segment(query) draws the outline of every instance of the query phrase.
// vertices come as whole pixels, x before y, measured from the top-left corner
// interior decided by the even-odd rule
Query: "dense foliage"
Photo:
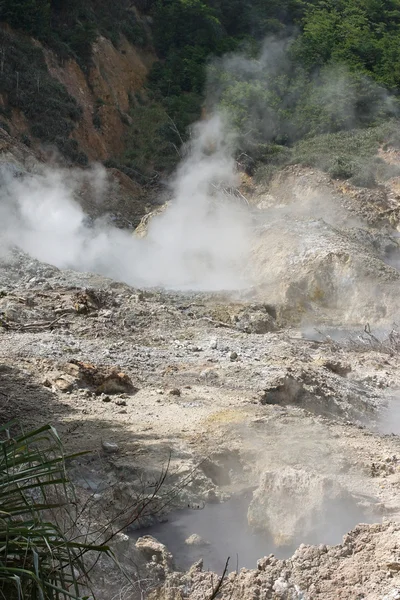
[[[8,106],[0,108],[0,113],[7,117],[13,108],[21,110],[30,122],[32,134],[44,142],[52,143],[67,157],[74,162],[83,165],[87,163],[87,156],[80,152],[75,141],[70,139],[69,136],[81,114],[81,110],[75,99],[69,95],[64,87],[49,75],[42,50],[34,45],[28,40],[0,29],[0,89],[2,93],[7,94]]]
[[[158,0],[153,7],[154,22],[153,35],[161,61],[154,66],[150,80],[152,100],[162,105],[184,139],[186,130],[184,97],[191,93],[191,113],[199,115],[204,101],[203,90],[207,88],[208,110],[218,106],[227,112],[238,133],[239,151],[249,154],[248,167],[253,171],[259,162],[270,164],[271,158],[265,147],[290,146],[307,137],[375,126],[397,114],[397,97],[400,87],[400,0],[233,0]],[[358,169],[354,166],[340,171],[355,174]],[[332,160],[347,163],[347,158],[336,156]],[[177,109],[172,115],[171,106]]]
[[[351,72],[367,76],[397,93],[400,86],[400,0],[367,0],[333,0],[315,1],[287,0],[283,2],[263,0],[232,2],[221,0],[159,0],[154,11],[154,33],[156,46],[164,62],[156,68],[153,77],[162,96],[178,94],[186,91],[202,92],[205,75],[204,67],[210,55],[217,56],[240,47],[254,54],[264,38],[272,34],[281,39],[290,36],[294,43],[291,52],[292,72],[288,73],[286,67],[281,63],[285,76],[294,79],[301,89],[296,92],[298,96],[304,93],[304,87],[315,77],[315,73],[329,65],[346,65]]]
[[[129,0],[119,0],[115,2],[104,0],[3,0],[0,4],[0,19],[9,23],[12,27],[23,30],[51,46],[62,58],[74,57],[84,68],[90,61],[92,45],[98,35],[102,34],[117,43],[120,35],[124,34],[133,44],[140,45],[147,43],[146,33],[143,27],[139,22]]]
[[[134,121],[127,145],[126,166],[143,174],[170,169],[179,157],[179,145],[187,138],[189,124],[200,115],[205,96],[228,112],[238,132],[240,149],[265,162],[265,152],[259,149],[267,144],[289,146],[311,136],[374,126],[396,114],[400,82],[400,0],[114,0],[1,0],[0,18],[51,46],[62,59],[73,55],[85,69],[90,63],[93,42],[99,34],[107,36],[116,46],[122,33],[134,44],[144,46],[153,44],[159,57],[150,74],[147,93],[131,100]],[[222,57],[240,51],[242,64]],[[60,138],[60,132],[53,132],[48,140]],[[149,15],[152,21],[146,21],[142,15]],[[266,47],[262,43],[266,38],[270,40]]]

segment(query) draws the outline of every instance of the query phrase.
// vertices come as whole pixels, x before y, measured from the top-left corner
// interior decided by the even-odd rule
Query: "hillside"
[[[356,0],[329,2],[290,0],[283,2],[252,1],[233,3],[216,0],[117,1],[111,4],[102,0],[65,2],[59,0],[4,0],[0,8],[2,53],[0,85],[3,126],[27,144],[55,147],[71,163],[83,166],[93,159],[121,169],[140,184],[149,184],[169,173],[180,160],[182,143],[188,139],[190,125],[199,118],[202,109],[209,113],[218,107],[228,113],[237,135],[237,155],[247,155],[245,168],[253,173],[259,165],[275,165],[287,160],[287,152],[297,141],[323,133],[333,133],[374,126],[397,114],[397,99],[400,83],[400,62],[396,42],[400,29],[400,9],[397,1],[360,3]],[[345,179],[355,171],[347,163],[336,172]],[[310,160],[295,153],[295,160]],[[243,71],[239,61],[247,65]]]

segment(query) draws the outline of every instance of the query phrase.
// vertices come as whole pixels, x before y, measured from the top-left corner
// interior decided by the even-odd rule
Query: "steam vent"
[[[0,600],[400,600],[400,0],[361,2],[357,0],[301,0],[231,2],[212,0],[1,0],[0,5],[0,514]]]

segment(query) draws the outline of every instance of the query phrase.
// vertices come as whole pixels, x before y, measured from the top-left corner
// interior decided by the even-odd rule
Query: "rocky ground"
[[[400,447],[397,435],[381,435],[379,427],[398,434],[398,353],[383,344],[371,348],[367,339],[343,333],[343,341],[336,342],[317,333],[303,337],[298,330],[281,329],[269,305],[231,301],[225,295],[187,294],[141,291],[92,275],[58,271],[17,252],[4,257],[1,268],[1,360],[2,420],[16,417],[32,427],[49,421],[56,426],[69,452],[90,450],[91,456],[71,466],[78,485],[96,494],[109,512],[124,513],[132,496],[147,488],[142,479],[157,478],[170,459],[165,495],[174,495],[161,512],[202,502],[223,500],[246,489],[255,489],[248,520],[256,528],[267,528],[277,545],[316,541],[323,544],[325,528],[358,518],[369,521],[396,520],[400,514]],[[292,578],[293,564],[264,561],[258,572],[237,575],[239,585],[269,589],[264,581],[272,581],[270,593],[274,594],[275,580],[287,580],[287,590],[297,587],[312,597],[356,597],[328,591],[327,584],[310,589],[306,575]],[[391,554],[384,558],[388,564],[396,562],[396,545],[387,544],[389,526],[361,529],[350,535],[351,539],[371,535],[371,545],[377,540]],[[323,552],[319,548],[298,550],[294,564],[303,559],[303,553],[311,553],[310,566],[318,571],[327,560],[341,560],[343,548]],[[196,571],[192,578],[193,598],[200,597],[212,580]],[[396,586],[396,571],[388,569],[374,585]],[[175,495],[171,490],[187,477],[186,485]],[[350,562],[354,551],[348,550],[345,561]],[[334,590],[338,580],[332,578],[329,583]],[[365,561],[366,574],[374,567]],[[230,578],[226,598],[235,579]],[[146,514],[141,523],[151,523]],[[389,414],[383,409],[389,402]]]
[[[90,454],[68,465],[81,499],[91,498],[93,520],[110,519],[123,530],[114,544],[119,558],[137,582],[134,593],[108,565],[96,581],[100,598],[131,598],[146,594],[153,599],[212,599],[221,574],[203,571],[199,562],[188,573],[178,572],[168,549],[151,538],[129,539],[132,530],[164,518],[173,508],[199,507],[249,493],[248,522],[252,529],[270,536],[277,550],[287,549],[287,558],[261,557],[257,565],[227,575],[219,589],[219,598],[394,599],[400,597],[400,440],[399,360],[400,338],[395,325],[398,291],[396,210],[374,212],[368,190],[363,195],[346,194],[321,174],[291,167],[270,194],[254,190],[251,208],[254,218],[253,287],[236,293],[186,293],[136,289],[100,275],[59,270],[14,249],[2,254],[0,264],[0,405],[2,422],[15,417],[31,428],[50,421],[58,430],[68,453],[87,450]],[[145,510],[138,510],[141,499],[152,497]],[[397,202],[382,190],[381,202]],[[290,222],[285,216],[288,210],[296,211]],[[285,184],[292,191],[279,196]],[[293,209],[295,197],[305,200]],[[322,197],[328,209],[322,216]],[[341,535],[352,529],[338,546]]]

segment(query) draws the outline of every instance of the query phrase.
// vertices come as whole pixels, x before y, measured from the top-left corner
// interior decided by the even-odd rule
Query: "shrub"
[[[254,174],[254,179],[257,184],[263,184],[268,185],[271,180],[274,174],[277,172],[278,168],[277,166],[270,164],[266,165],[260,165],[255,169]]]
[[[268,182],[277,166],[288,164],[302,164],[318,168],[328,173],[331,177],[341,179],[348,179],[353,185],[361,187],[375,187],[378,180],[382,181],[400,175],[400,167],[388,164],[377,156],[378,149],[387,141],[391,143],[400,138],[398,122],[392,120],[382,125],[364,129],[359,129],[331,134],[324,134],[308,137],[295,143],[291,148],[272,144],[256,146],[248,151],[253,161],[253,168],[257,182]]]
[[[77,164],[81,166],[87,166],[89,161],[87,155],[79,150],[79,145],[77,141],[73,139],[64,137],[56,137],[55,142],[57,147],[62,154],[72,162]]]
[[[50,0],[3,0],[0,6],[0,19],[8,22],[12,27],[21,29],[37,37],[42,38],[46,36],[50,29]]]
[[[45,40],[61,58],[72,57],[85,69],[91,64],[92,46],[99,34],[111,40],[114,45],[118,45],[122,33],[130,42],[138,46],[146,46],[149,42],[146,30],[142,22],[137,18],[136,14],[128,0],[119,0],[113,3],[106,0],[93,0],[66,2],[62,0],[53,0],[52,17],[52,30]]]
[[[49,74],[42,50],[22,36],[0,30],[0,44],[3,54],[3,67],[0,73],[0,90],[3,94],[7,94],[9,107],[19,108],[30,121],[32,135],[44,142],[55,144],[71,160],[80,164],[86,164],[84,157],[78,149],[67,143],[59,144],[60,138],[67,139],[83,111],[74,98],[70,96],[64,86],[53,78]]]
[[[391,130],[399,128],[395,121],[390,121],[383,125],[363,129],[359,129],[331,134],[322,134],[299,141],[293,146],[290,161],[292,163],[300,163],[319,168],[329,173],[333,178],[350,179],[353,184],[364,187],[373,187],[376,183],[376,178],[385,179],[394,172],[390,167],[386,167],[383,161],[377,160],[376,155],[379,148],[390,135]]]
[[[157,172],[171,170],[180,160],[180,149],[184,132],[180,132],[177,125],[162,105],[156,102],[152,102],[145,105],[139,105],[132,107],[130,112],[133,122],[128,132],[126,140],[126,148],[123,163],[130,168],[151,177]]]
[[[65,459],[60,441],[54,429],[48,425],[26,434],[15,432],[15,423],[10,423],[0,428],[0,504],[1,508],[0,525],[0,595],[8,600],[32,600],[36,598],[43,600],[78,600],[81,596],[82,581],[86,581],[84,559],[85,554],[90,551],[109,553],[108,547],[75,541],[69,538],[55,516],[57,511],[61,511],[66,528],[71,527],[69,508],[73,499],[65,471]]]

